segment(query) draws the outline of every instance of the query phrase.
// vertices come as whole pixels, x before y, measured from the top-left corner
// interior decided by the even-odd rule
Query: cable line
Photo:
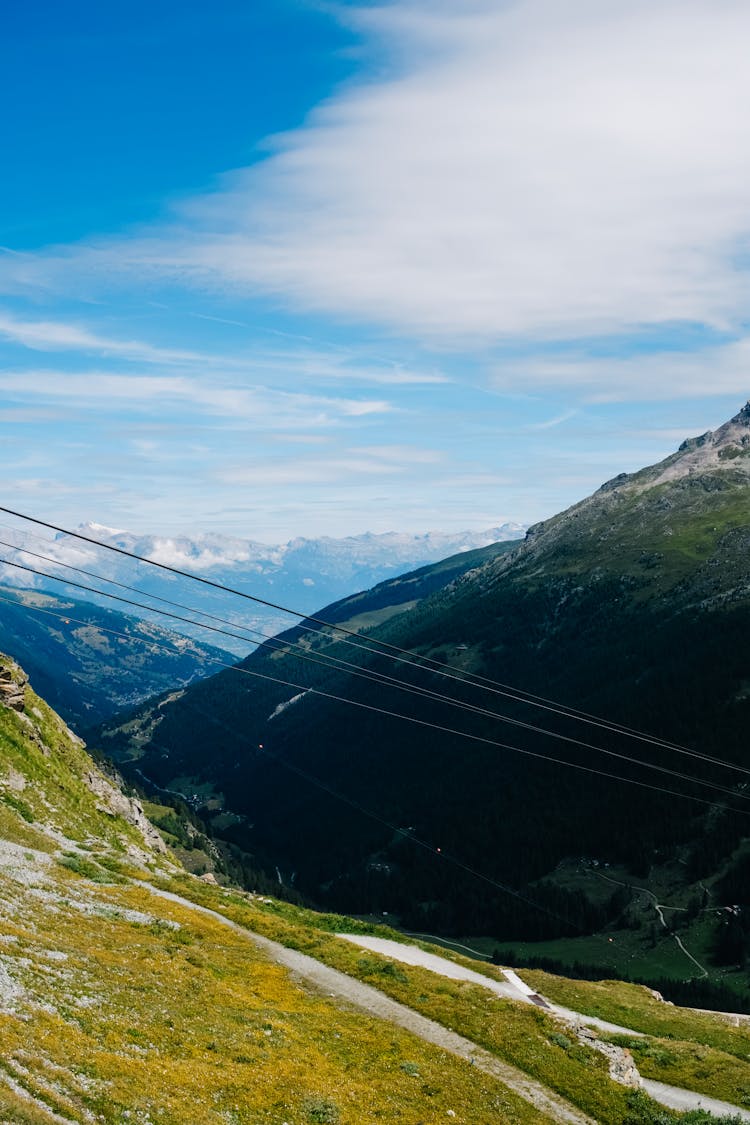
[[[220,623],[229,625],[266,636],[258,631],[207,612],[160,596],[78,566],[64,562],[51,556],[32,551],[26,547],[0,539],[0,546],[9,548],[21,553],[97,580],[102,581],[121,589],[147,597],[173,607],[182,609]],[[249,643],[256,643],[248,638]],[[36,539],[42,539],[38,536],[32,537]],[[195,621],[196,626],[201,624]],[[13,530],[6,527],[5,530]],[[102,596],[106,596],[102,591]]]
[[[750,801],[750,796],[709,781],[613,750],[591,744],[561,733],[549,730],[524,721],[464,702],[420,686],[410,685],[382,673],[361,669],[344,661],[342,663],[353,669],[346,674],[409,693],[422,698],[434,699],[449,706],[496,720],[614,758],[674,777],[734,797]],[[92,593],[208,630],[238,639],[240,635],[200,622],[195,622],[190,619],[116,595],[9,560],[0,558],[1,563]],[[327,659],[336,660],[321,653],[324,659],[294,650],[289,654],[296,658],[335,671],[339,670],[337,664],[326,663]],[[260,641],[260,645],[279,652],[279,646],[289,652],[288,646],[273,638]],[[60,562],[63,567],[74,570],[80,569]],[[14,548],[26,553],[41,557],[22,548]]]
[[[372,645],[379,645],[385,652],[359,644],[354,646],[380,655],[401,654],[400,661],[455,681],[481,688],[504,697],[630,737],[646,743],[664,748],[726,768],[747,772],[741,767],[635,729],[594,716],[497,681],[471,673],[457,675],[448,665],[377,638],[366,637],[354,630],[293,609],[249,593],[155,560],[146,558],[128,550],[0,505],[0,511],[18,518],[143,563],[300,619],[300,628],[309,629],[310,622],[341,634],[346,638],[355,637]],[[353,643],[347,639],[343,643]]]
[[[723,809],[727,806],[694,795],[668,789],[642,781],[613,774],[591,767],[468,732],[459,730],[363,702],[297,683],[277,676],[273,676],[220,660],[214,657],[207,657],[209,661],[229,670],[258,679],[290,687],[301,693],[307,693],[413,724],[418,726],[508,751],[539,760],[549,762],[591,774],[699,803],[714,808]],[[43,573],[18,564],[8,564],[35,573]],[[170,617],[176,616],[154,608],[152,611]],[[750,816],[750,810],[734,809],[733,811]],[[711,785],[689,777],[689,783]],[[733,797],[745,795],[728,790],[723,790]],[[109,595],[116,600],[124,602],[129,601],[116,595]],[[47,575],[57,581],[64,581]],[[80,584],[68,583],[75,586]]]
[[[347,796],[296,764],[281,756],[273,753],[263,744],[251,744],[247,738],[242,739],[254,751],[274,761],[300,776],[305,780],[364,815],[403,836],[440,859],[444,859],[466,872],[499,890],[516,898],[535,909],[574,929],[585,932],[581,927],[521,893],[515,889],[477,870],[456,857],[414,835],[412,831],[400,827],[364,806],[356,800]],[[194,713],[235,735],[236,732],[216,715],[190,705]]]
[[[402,835],[423,849],[504,893],[508,894],[536,910],[582,933],[588,932],[576,923],[539,903],[511,887],[477,870],[451,854],[423,840],[407,829],[403,829],[335,789],[299,766],[272,752],[264,745],[253,745],[254,750],[297,774],[310,783],[369,818]],[[160,650],[169,654],[181,655],[179,650],[146,637],[134,636],[100,625],[102,631],[129,641],[147,645],[152,650]],[[28,606],[21,602],[0,595],[0,601],[68,621],[86,625],[91,623],[81,619],[71,618],[68,614],[37,606]],[[619,780],[692,800],[724,810],[725,806],[715,804],[687,794],[682,794],[625,778]],[[208,720],[223,727],[236,738],[237,733],[215,715],[193,706],[193,711]],[[241,672],[246,671],[238,666],[225,663],[214,657],[208,657],[209,661],[230,670]],[[151,741],[154,748],[170,754],[171,749]],[[611,779],[617,778],[601,771],[588,770]],[[156,783],[144,778],[150,784],[161,790]],[[300,687],[285,681],[274,680],[284,682],[291,687]],[[732,810],[739,813],[745,810]],[[260,676],[266,680],[271,677]],[[244,742],[251,745],[245,737]]]
[[[440,700],[448,705],[496,719],[536,733],[637,764],[687,780],[696,780],[688,775],[611,750],[605,749],[564,734],[468,703],[414,684],[407,685],[403,681],[371,668],[366,670],[360,666],[328,653],[318,653],[318,658],[299,653],[303,646],[297,641],[283,641],[278,638],[269,638],[260,631],[248,626],[239,625],[226,619],[142,590],[73,565],[1,540],[0,544],[63,568],[88,576],[125,590],[143,595],[164,604],[206,617],[211,620],[237,628],[261,638],[259,641],[243,637],[234,632],[228,633],[224,630],[215,630],[235,639],[257,644],[261,647],[285,649],[292,655],[326,667],[340,666],[347,669],[355,669],[348,674],[362,678],[376,680],[412,694],[420,694]],[[694,758],[750,775],[750,769],[695,751],[682,750],[669,744],[657,742],[665,748],[674,748]],[[201,623],[171,615],[175,619],[200,628],[209,628]],[[93,590],[89,587],[77,586],[103,597],[112,597],[105,591]],[[155,607],[145,606],[141,603],[127,603],[142,609],[158,612]],[[722,792],[733,792],[721,786],[706,782],[710,787]],[[377,651],[361,645],[353,645],[368,653],[378,655]],[[311,631],[318,635],[329,637],[329,632],[315,629]],[[63,580],[40,571],[41,575],[56,581]],[[415,666],[412,661],[398,661]],[[455,678],[464,684],[463,679]],[[333,662],[329,666],[325,661]]]
[[[362,814],[401,835],[441,860],[447,862],[504,893],[510,895],[570,928],[585,932],[579,925],[546,907],[513,888],[470,866],[458,858],[418,837],[411,831],[398,826],[327,784],[301,767],[274,753],[263,745],[253,745],[252,749],[297,774],[313,785]],[[180,656],[180,651],[144,637],[133,636],[102,626],[101,630],[129,641],[145,644],[154,649]],[[0,595],[0,601],[66,620],[85,625],[89,623],[46,608],[26,605]],[[192,707],[193,712],[225,728],[236,738],[238,733],[213,715],[203,709]],[[149,785],[163,792],[174,792],[160,786],[138,771]],[[169,748],[149,740],[154,749],[169,753]],[[237,665],[224,664],[224,668],[231,669]],[[250,746],[249,740],[240,735],[241,739]],[[215,663],[223,663],[213,658],[209,658]]]

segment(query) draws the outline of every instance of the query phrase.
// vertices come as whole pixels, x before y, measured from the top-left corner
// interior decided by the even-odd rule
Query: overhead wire
[[[431,854],[556,920],[583,933],[583,928],[514,888],[476,869],[453,855],[415,835],[413,831],[398,826],[284,757],[273,753],[265,744],[253,744],[252,750],[277,763],[356,811],[400,834]],[[278,677],[270,677],[209,656],[207,660],[228,670],[249,675],[299,690],[308,690],[317,695],[408,721],[427,727],[561,764],[581,769],[586,772],[689,800],[724,811],[726,806],[698,797],[571,763],[457,731],[450,731],[442,726],[313,689],[305,689],[300,685]],[[100,625],[100,630],[128,641],[147,645],[150,649],[180,655],[179,649],[148,637],[141,637]],[[17,598],[10,598],[0,595],[0,601],[70,622],[87,625],[91,622],[74,618],[65,612],[39,606],[27,606]],[[193,706],[193,711],[209,721],[227,730],[235,737],[238,733],[215,715]],[[741,814],[750,815],[746,810],[733,809]],[[249,747],[251,742],[245,736],[241,736]]]
[[[726,787],[665,766],[593,744],[565,734],[446,695],[416,684],[410,684],[371,668],[366,668],[318,650],[315,657],[298,642],[277,638],[270,638],[249,626],[239,625],[213,614],[209,614],[164,597],[147,593],[129,585],[0,539],[0,545],[74,572],[83,574],[125,590],[144,595],[162,603],[192,613],[196,612],[211,619],[255,635],[261,640],[251,642],[275,651],[281,651],[301,660],[335,670],[343,668],[348,675],[378,683],[411,694],[433,699],[452,707],[495,720],[617,759],[710,788],[716,791],[750,800],[750,796],[739,794]],[[7,560],[0,560],[8,564],[106,598],[122,601],[129,605],[156,613],[160,612],[157,608],[127,599],[121,599],[109,593]],[[164,614],[172,619],[216,632],[234,639],[249,640],[238,633],[216,628],[175,614]],[[697,757],[750,775],[750,769],[731,763],[725,763],[696,753]]]
[[[432,699],[449,706],[474,714],[504,722],[510,725],[561,741],[676,778],[727,795],[750,801],[750,796],[709,781],[650,761],[646,761],[608,748],[601,747],[561,733],[543,728],[516,718],[470,704],[417,685],[411,685],[370,669],[366,670],[345,661],[330,664],[328,655],[324,653],[316,655],[294,649],[274,638],[260,640],[259,645],[277,651],[289,652],[294,658],[335,671],[340,670],[338,664],[345,664],[349,669],[346,674],[424,698]],[[0,558],[0,564],[8,565],[85,591],[182,622],[238,639],[240,634],[199,622],[101,590],[8,559]],[[14,548],[38,558],[44,557],[23,548]],[[162,598],[157,598],[163,603],[189,608]],[[62,567],[76,571],[80,569],[69,564],[59,563]],[[116,587],[132,589],[116,581]]]
[[[265,745],[253,744],[251,749],[296,774],[334,798],[404,837],[442,861],[452,865],[569,927],[580,930],[576,923],[532,899],[516,889],[499,881],[467,864],[451,853],[424,840],[409,829],[400,827],[320,779],[296,764],[269,750]],[[180,650],[149,638],[130,635],[104,626],[97,626],[100,630],[128,641],[145,644],[152,650],[157,649],[170,654],[181,655]],[[14,599],[0,595],[0,602],[13,605],[21,605],[27,609],[85,626],[91,623],[61,612],[38,606],[28,606]],[[236,737],[237,733],[204,709],[193,707],[194,713],[228,730]],[[162,787],[138,770],[140,775],[146,783],[160,791],[185,799],[185,795]],[[170,751],[152,740],[151,744],[155,750]],[[236,665],[227,663],[222,665],[228,670],[239,670]],[[215,658],[209,658],[212,663],[222,664]],[[244,741],[250,746],[249,740],[243,736]]]
[[[343,635],[344,643],[353,643],[349,638],[355,637],[381,647],[377,649],[357,644],[353,646],[386,656],[392,652],[400,655],[391,657],[396,661],[409,664],[449,679],[486,690],[529,705],[630,737],[648,744],[670,749],[681,754],[711,762],[716,765],[745,772],[744,768],[641,731],[590,714],[471,672],[458,674],[451,666],[380,639],[363,635],[355,630],[288,607],[154,559],[149,559],[116,545],[103,542],[80,532],[62,527],[7,507],[0,505],[0,511],[12,516],[145,564],[284,613],[300,620],[299,628],[310,629],[309,622]]]
[[[452,728],[413,716],[406,715],[359,700],[355,700],[277,676],[249,669],[238,664],[232,664],[211,656],[208,660],[226,669],[265,681],[293,688],[299,693],[307,693],[399,720],[478,743],[578,770],[590,774],[693,801],[712,808],[725,809],[724,805],[696,796],[620,775],[613,774],[588,766],[503,742],[473,733]],[[730,797],[745,796],[730,790],[724,790]],[[750,816],[750,810],[734,809],[739,813]],[[694,778],[688,778],[691,783],[701,785]],[[173,616],[163,611],[153,610],[166,616]],[[113,595],[119,601],[128,601],[123,598]]]

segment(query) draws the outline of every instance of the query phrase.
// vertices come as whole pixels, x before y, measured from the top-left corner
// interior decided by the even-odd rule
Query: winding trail
[[[305,954],[264,937],[229,919],[218,911],[196,904],[178,895],[147,884],[139,884],[152,894],[190,910],[207,915],[250,941],[276,963],[290,970],[296,977],[369,1014],[390,1021],[426,1041],[463,1059],[497,1080],[552,1119],[565,1125],[597,1125],[592,1119],[558,1095],[517,1068],[502,1061],[479,1045],[387,996],[378,990]],[[422,966],[447,977],[479,984],[502,997],[530,1002],[535,995],[512,971],[503,983],[413,946],[368,935],[336,935],[365,948],[388,955],[407,964]],[[709,1096],[647,1079],[641,1079],[642,1087],[654,1100],[670,1108],[682,1110],[700,1109],[717,1116],[727,1116],[750,1123],[750,1112]],[[610,1032],[638,1036],[642,1033],[542,1001],[544,1006],[552,1014],[569,1022],[591,1026]]]
[[[500,970],[507,979],[504,983],[414,946],[374,936],[339,933],[337,937],[404,963],[425,968],[444,977],[476,984],[489,990],[503,998],[533,1004],[570,1023],[592,1027],[610,1034],[624,1034],[640,1037],[644,1034],[593,1016],[586,1016],[543,999],[524,983],[513,970]]]
[[[668,929],[663,913],[664,909],[679,911],[683,911],[685,907],[675,907],[659,903],[655,894],[647,888],[614,879],[597,871],[596,874],[602,879],[608,882],[646,895],[651,901],[663,929]],[[690,952],[677,934],[671,934],[681,951],[700,971],[701,979],[705,979],[709,977],[708,971]]]
[[[715,1098],[667,1085],[651,1079],[642,1079],[643,1088],[653,1099],[670,1108],[680,1111],[686,1111],[700,1109],[709,1114],[720,1117],[729,1117],[735,1120],[750,1121],[750,1115],[747,1111]]]
[[[273,961],[289,969],[295,976],[332,996],[336,997],[369,1014],[389,1021],[442,1049],[465,1060],[479,1070],[498,1080],[515,1093],[555,1121],[571,1125],[597,1125],[594,1121],[581,1111],[519,1069],[502,1061],[475,1043],[388,997],[382,992],[320,962],[309,956],[261,936],[227,918],[219,912],[196,904],[175,894],[146,884],[141,885],[151,893],[188,909],[211,917],[249,940]]]
[[[501,970],[507,978],[505,984],[434,954],[391,940],[368,935],[339,934],[338,936],[364,948],[379,952],[407,964],[420,966],[451,979],[460,979],[480,985],[501,996],[532,1003],[536,995],[513,971]],[[668,1107],[680,1110],[700,1109],[717,1116],[730,1116],[750,1123],[750,1112],[710,1096],[641,1077],[641,1087],[656,1101]],[[643,1037],[643,1033],[568,1009],[545,1001],[543,1005],[550,1013],[575,1026],[590,1026],[609,1033]]]

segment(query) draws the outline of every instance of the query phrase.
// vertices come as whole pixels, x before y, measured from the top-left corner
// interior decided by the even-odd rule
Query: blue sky
[[[372,531],[483,528],[508,519],[531,523],[574,501],[614,474],[661,458],[686,436],[719,425],[748,398],[748,236],[750,232],[750,74],[744,60],[750,10],[739,0],[569,0],[396,1],[381,5],[275,0],[109,4],[44,0],[3,11],[2,57],[4,175],[0,179],[0,400],[2,492],[12,505],[65,524],[89,520],[139,531],[224,532],[265,540]]]

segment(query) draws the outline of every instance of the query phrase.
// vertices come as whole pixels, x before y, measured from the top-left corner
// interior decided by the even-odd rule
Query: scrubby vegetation
[[[47,898],[20,905],[2,925],[6,943],[3,959],[22,993],[0,1017],[0,1039],[3,1044],[2,1073],[31,1093],[37,1102],[77,1121],[92,1112],[100,1121],[149,1120],[176,1125],[226,1122],[307,1125],[314,1122],[364,1123],[375,1120],[436,1121],[452,1108],[459,1120],[476,1125],[512,1120],[527,1125],[546,1120],[495,1081],[392,1026],[341,1010],[332,1001],[307,994],[240,936],[189,909],[165,904],[142,890],[56,882],[52,872],[44,883]],[[27,1120],[49,1122],[45,1113],[26,1108]],[[8,1107],[15,1100],[0,1085]],[[0,878],[6,897],[9,883]]]

